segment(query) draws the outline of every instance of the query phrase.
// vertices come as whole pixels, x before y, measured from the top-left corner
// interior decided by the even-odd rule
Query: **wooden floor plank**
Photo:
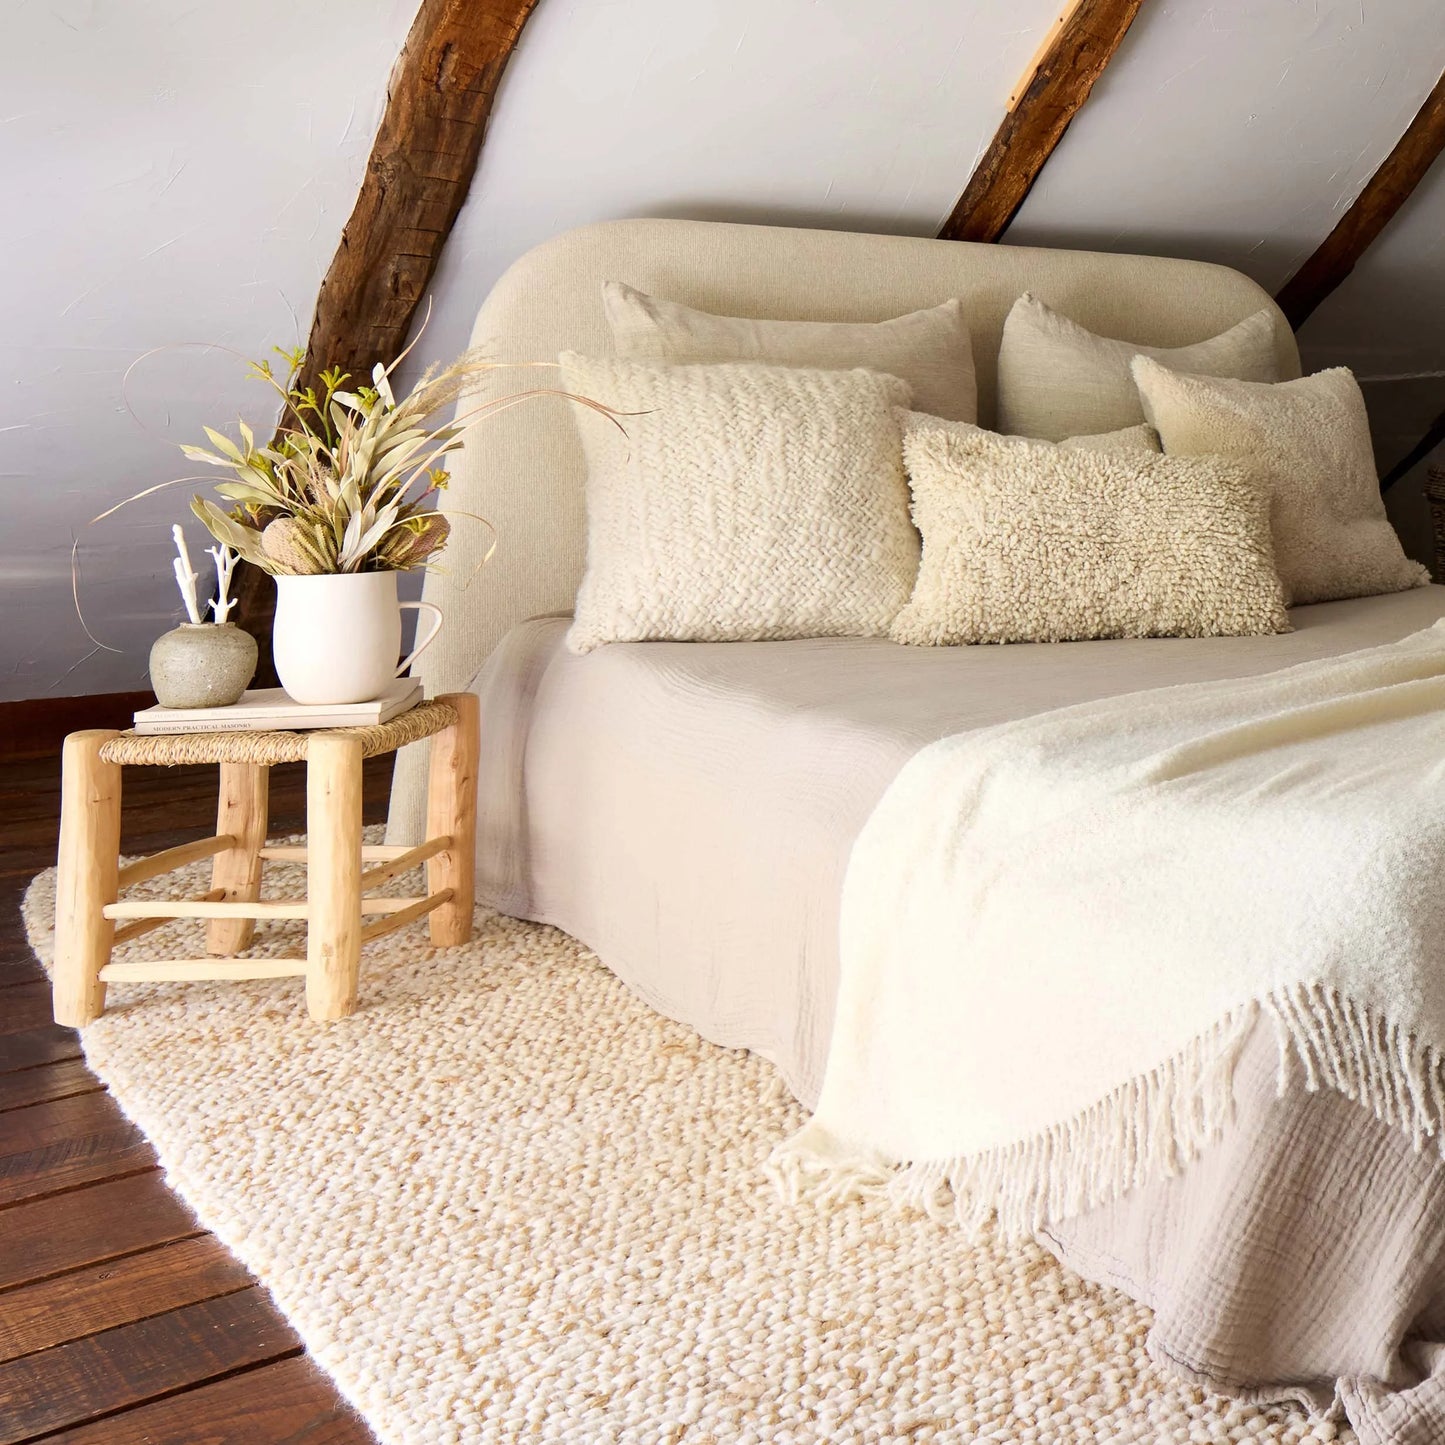
[[[253,1288],[190,1305],[62,1345],[0,1365],[0,1445],[14,1445],[85,1419],[110,1414],[242,1369],[300,1352],[300,1341],[278,1316],[263,1289]]]
[[[37,979],[16,984],[0,992],[0,1036],[31,1030],[53,1023],[50,985],[46,979]]]
[[[51,1024],[11,1034],[0,1033],[0,1075],[23,1069],[80,1058],[81,1052],[78,1033],[74,1030]]]
[[[119,1180],[90,1185],[51,1198],[14,1205],[0,1211],[0,1289],[34,1281],[195,1234],[201,1230],[190,1210],[166,1188],[157,1170]]]
[[[303,1356],[258,1368],[100,1422],[48,1437],[43,1445],[373,1445],[374,1438],[364,1424],[337,1398],[324,1376]]]
[[[7,1153],[31,1150],[108,1131],[128,1123],[124,1115],[108,1093],[80,1095],[37,1103],[16,1111],[4,1123],[0,1136],[0,1151]]]
[[[113,1339],[141,1341],[165,1330],[156,1321],[246,1292],[258,1302],[253,1324],[296,1346],[265,1293],[169,1191],[156,1170],[85,1184],[79,1177],[124,1167],[150,1155],[128,1152],[134,1137],[81,1060],[77,1034],[50,1024],[46,979],[29,948],[17,904],[34,873],[54,863],[59,804],[59,759],[13,764],[0,772],[0,1057],[0,1158],[22,1188],[66,1186],[64,1191],[0,1207],[0,1356],[27,1368],[48,1357],[71,1365],[69,1405],[46,1414],[47,1445],[371,1445],[372,1435],[340,1401],[329,1379],[302,1357],[240,1367],[218,1379],[204,1360],[208,1342],[181,1331],[162,1352],[183,1384],[138,1387],[125,1360],[118,1369],[75,1346]],[[121,846],[128,853],[150,853],[209,833],[214,823],[216,769],[126,769]],[[271,770],[271,824],[277,834],[304,828],[304,769],[289,765]],[[370,823],[384,818],[392,758],[365,764],[365,818]],[[175,1391],[137,1403],[142,1394],[161,1387]]]
[[[187,1305],[239,1291],[256,1282],[213,1235],[202,1235],[161,1246],[34,1284],[26,1285],[0,1296],[0,1363]]]
[[[20,1071],[0,1076],[0,1112],[6,1112],[39,1103],[105,1089],[105,1085],[88,1069],[82,1058]],[[8,1121],[0,1126],[0,1149],[8,1145]]]
[[[19,985],[45,981],[46,976],[38,961],[31,957],[0,960],[0,989],[7,989]]]
[[[14,1205],[94,1182],[110,1180],[157,1167],[156,1154],[142,1133],[131,1124],[123,1122],[115,1127],[16,1153],[0,1155],[0,1206]]]

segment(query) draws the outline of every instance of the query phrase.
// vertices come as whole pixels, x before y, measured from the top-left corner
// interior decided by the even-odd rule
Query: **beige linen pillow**
[[[914,406],[944,418],[974,421],[977,413],[976,381],[971,341],[961,302],[957,300],[877,323],[758,320],[720,316],[645,294],[619,281],[603,283],[604,307],[619,359],[657,365],[704,364],[744,361],[837,370],[862,367],[901,378],[911,386]]]
[[[907,403],[908,387],[899,379],[863,370],[833,371],[754,365],[654,367],[561,354],[564,387],[620,410],[627,436],[593,413],[579,412],[587,468],[588,560],[567,645],[579,654],[612,641],[769,639],[841,635],[881,636],[907,597],[917,569],[918,539],[910,523],[895,408]]]
[[[895,642],[917,645],[1060,641],[1093,638],[1262,634],[1290,630],[1281,590],[1272,562],[1267,500],[1242,467],[1220,458],[1174,458],[1140,447],[1069,447],[940,424],[916,413],[905,419],[904,451],[923,548],[916,588],[890,629]]]
[[[1013,305],[1005,322],[998,360],[998,431],[1052,441],[1083,434],[1104,433],[1133,425],[1145,419],[1128,366],[1135,355],[1149,355],[1178,371],[1272,382],[1280,379],[1271,309],[1263,309],[1217,336],[1192,345],[1175,348],[1148,347],[1098,336],[1026,293]]]
[[[1380,493],[1363,396],[1351,372],[1343,367],[1272,385],[1180,374],[1142,356],[1132,366],[1146,413],[1159,431],[1166,453],[1177,455],[1217,454],[1247,466],[1270,501],[1276,563],[1290,603],[1301,604],[1404,590],[1428,582],[1428,570],[1407,558],[1388,520]]]

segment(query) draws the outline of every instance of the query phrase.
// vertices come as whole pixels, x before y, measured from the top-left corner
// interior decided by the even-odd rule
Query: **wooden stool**
[[[145,736],[105,729],[73,733],[64,742],[52,1010],[57,1023],[79,1027],[101,1016],[108,982],[195,979],[220,980],[305,976],[308,1011],[317,1020],[341,1019],[355,1010],[361,945],[428,914],[432,944],[443,948],[470,939],[474,883],[478,702],[473,694],[450,694],[419,706],[383,725],[303,733],[282,731]],[[220,764],[217,834],[119,867],[122,766]],[[362,760],[432,736],[426,841],[416,847],[362,846]],[[307,766],[307,847],[266,846],[269,766],[303,759]],[[112,947],[181,917],[208,919],[207,958],[111,964]],[[120,890],[207,857],[213,857],[211,890],[185,901],[117,900]],[[224,960],[250,945],[257,919],[306,919],[307,957]],[[306,898],[259,902],[263,859],[304,862],[307,866]],[[413,898],[367,898],[365,892],[425,862],[428,892]]]

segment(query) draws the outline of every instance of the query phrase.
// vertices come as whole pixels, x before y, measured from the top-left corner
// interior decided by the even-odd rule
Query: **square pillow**
[[[1363,395],[1351,372],[1343,367],[1272,385],[1181,374],[1142,356],[1132,364],[1144,409],[1159,432],[1166,452],[1172,455],[1215,454],[1233,459],[1251,470],[1270,502],[1276,564],[1292,605],[1405,590],[1429,582],[1428,570],[1407,558],[1389,521],[1381,498]]]
[[[1060,641],[1097,638],[1263,634],[1290,630],[1281,587],[1272,562],[1267,499],[1243,467],[1221,458],[1174,458],[1142,445],[1101,438],[1080,438],[1071,446],[1003,436],[914,414],[904,417],[904,451],[913,497],[913,515],[924,542],[913,596],[894,621],[890,634],[897,642],[915,645]]]
[[[619,359],[657,365],[706,364],[741,361],[836,370],[865,368],[902,378],[911,388],[914,406],[945,418],[974,421],[977,413],[976,384],[971,338],[960,300],[955,300],[878,323],[758,320],[720,316],[646,294],[620,282],[610,281],[603,284],[604,308]]]
[[[843,635],[881,636],[906,599],[916,574],[919,542],[910,521],[895,408],[907,404],[908,386],[899,379],[863,370],[831,371],[746,364],[656,367],[561,354],[565,388],[618,409],[626,435],[597,415],[578,410],[587,465],[588,557],[567,645],[582,654],[606,642],[648,640],[741,640]]]
[[[1077,435],[1110,432],[1145,420],[1128,368],[1134,355],[1152,356],[1175,370],[1269,382],[1282,379],[1276,350],[1274,313],[1266,307],[1216,337],[1178,348],[1152,347],[1101,337],[1058,313],[1027,292],[1013,306],[1005,322],[998,360],[998,428],[1001,432],[1054,441]]]

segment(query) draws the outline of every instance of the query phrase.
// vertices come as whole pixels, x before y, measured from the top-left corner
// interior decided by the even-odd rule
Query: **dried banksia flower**
[[[446,518],[438,513],[426,516],[409,518],[390,532],[377,551],[377,559],[385,569],[403,570],[419,565],[429,556],[444,546],[449,538],[450,525]]]
[[[272,570],[283,575],[313,575],[327,571],[310,542],[303,524],[295,517],[280,517],[268,524],[261,535],[261,547],[266,556],[273,564]]]

